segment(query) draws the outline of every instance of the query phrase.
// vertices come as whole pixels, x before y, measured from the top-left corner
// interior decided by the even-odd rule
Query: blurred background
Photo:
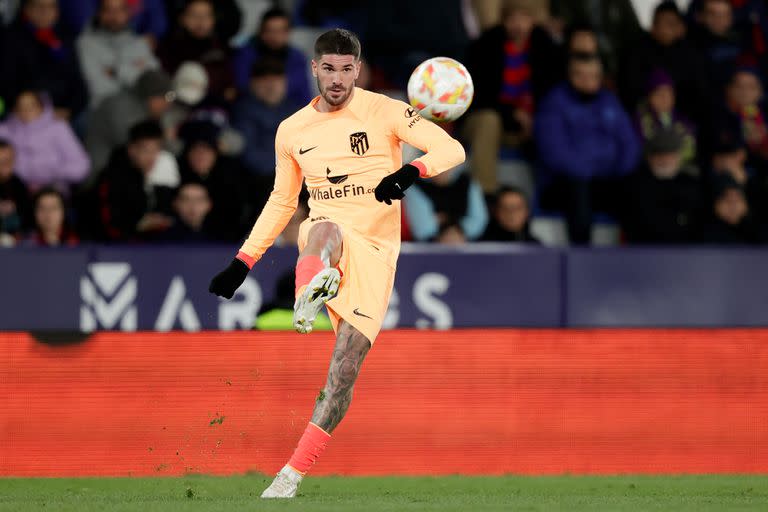
[[[461,120],[443,126],[468,150],[465,164],[435,179],[416,183],[403,202],[403,250],[384,331],[369,359],[353,411],[386,405],[396,412],[390,424],[351,418],[339,428],[348,456],[321,461],[320,472],[484,472],[498,459],[499,446],[507,446],[499,472],[768,472],[767,332],[768,234],[768,119],[763,84],[768,75],[768,4],[762,0],[387,0],[0,0],[0,352],[0,408],[8,413],[0,423],[0,475],[122,474],[272,470],[292,447],[325,372],[332,337],[324,332],[304,338],[262,331],[289,329],[298,224],[308,215],[305,193],[293,219],[232,301],[222,302],[206,292],[210,277],[232,257],[265,203],[274,182],[274,137],[278,124],[317,94],[309,65],[315,38],[330,27],[345,27],[360,35],[364,62],[358,85],[402,100],[411,71],[426,58],[449,55],[465,64],[474,78],[475,100]],[[343,466],[340,462],[368,450],[370,429],[379,429],[382,466]],[[433,445],[463,456],[435,466]],[[402,439],[412,439],[407,457],[396,458]],[[392,374],[422,374],[424,378],[392,380]],[[399,399],[416,396],[417,412]],[[406,161],[419,155],[415,148],[404,148]],[[81,413],[91,415],[90,428],[83,428]],[[439,335],[410,328],[452,330]]]

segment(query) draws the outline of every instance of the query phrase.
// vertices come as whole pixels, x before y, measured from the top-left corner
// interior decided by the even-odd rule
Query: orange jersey
[[[390,205],[376,201],[373,192],[382,179],[402,166],[401,142],[405,142],[427,153],[411,163],[419,168],[423,177],[431,177],[462,163],[465,157],[464,148],[440,127],[423,118],[408,104],[355,87],[352,98],[346,107],[338,111],[326,113],[315,110],[320,96],[280,124],[276,137],[276,175],[274,188],[249,237],[242,246],[240,254],[253,262],[257,261],[282,231],[295,211],[303,178],[310,193],[310,219],[326,218],[363,236],[382,256],[394,268],[399,253],[400,243],[401,208],[399,200]]]

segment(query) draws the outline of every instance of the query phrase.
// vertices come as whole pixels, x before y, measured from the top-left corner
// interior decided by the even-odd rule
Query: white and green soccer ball
[[[410,104],[424,117],[434,121],[447,122],[456,120],[467,111],[472,101],[474,93],[474,88],[472,78],[463,64],[451,58],[445,57],[437,57],[426,60],[414,70],[409,79],[407,90]]]

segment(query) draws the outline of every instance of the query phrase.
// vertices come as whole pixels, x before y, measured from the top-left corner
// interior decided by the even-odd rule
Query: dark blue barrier
[[[571,326],[684,327],[703,326],[768,326],[768,251],[759,249],[722,249],[706,248],[652,249],[571,249],[566,254],[566,325]]]
[[[416,245],[405,246],[399,261],[395,288],[385,327],[448,327],[677,326],[739,326],[768,325],[768,251],[744,249],[586,249],[558,250],[489,244],[481,244],[459,249]],[[276,281],[295,266],[296,249],[272,248],[258,264],[232,301],[221,301],[206,291],[210,278],[231,260],[233,247],[111,247],[68,250],[0,249],[0,330],[60,329],[65,330],[184,330],[249,328],[260,306],[272,300]]]

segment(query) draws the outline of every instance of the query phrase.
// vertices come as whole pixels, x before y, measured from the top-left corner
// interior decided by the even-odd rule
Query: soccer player
[[[381,328],[393,286],[396,263],[400,248],[401,200],[406,189],[420,177],[431,177],[464,162],[465,154],[462,146],[442,129],[422,117],[407,104],[354,86],[360,70],[361,47],[358,38],[348,30],[334,29],[322,34],[315,43],[312,69],[321,95],[280,124],[276,136],[276,175],[274,188],[250,235],[231,264],[211,280],[210,292],[230,299],[251,269],[287,224],[297,206],[297,200],[304,178],[310,194],[310,216],[300,227],[293,324],[299,333],[311,332],[314,318],[326,304],[337,336],[325,386],[316,401],[312,417],[292,456],[263,494],[262,498],[294,498],[302,478],[319,456],[350,405],[354,385],[364,359]],[[426,154],[404,166],[401,159],[401,140],[423,150]]]

